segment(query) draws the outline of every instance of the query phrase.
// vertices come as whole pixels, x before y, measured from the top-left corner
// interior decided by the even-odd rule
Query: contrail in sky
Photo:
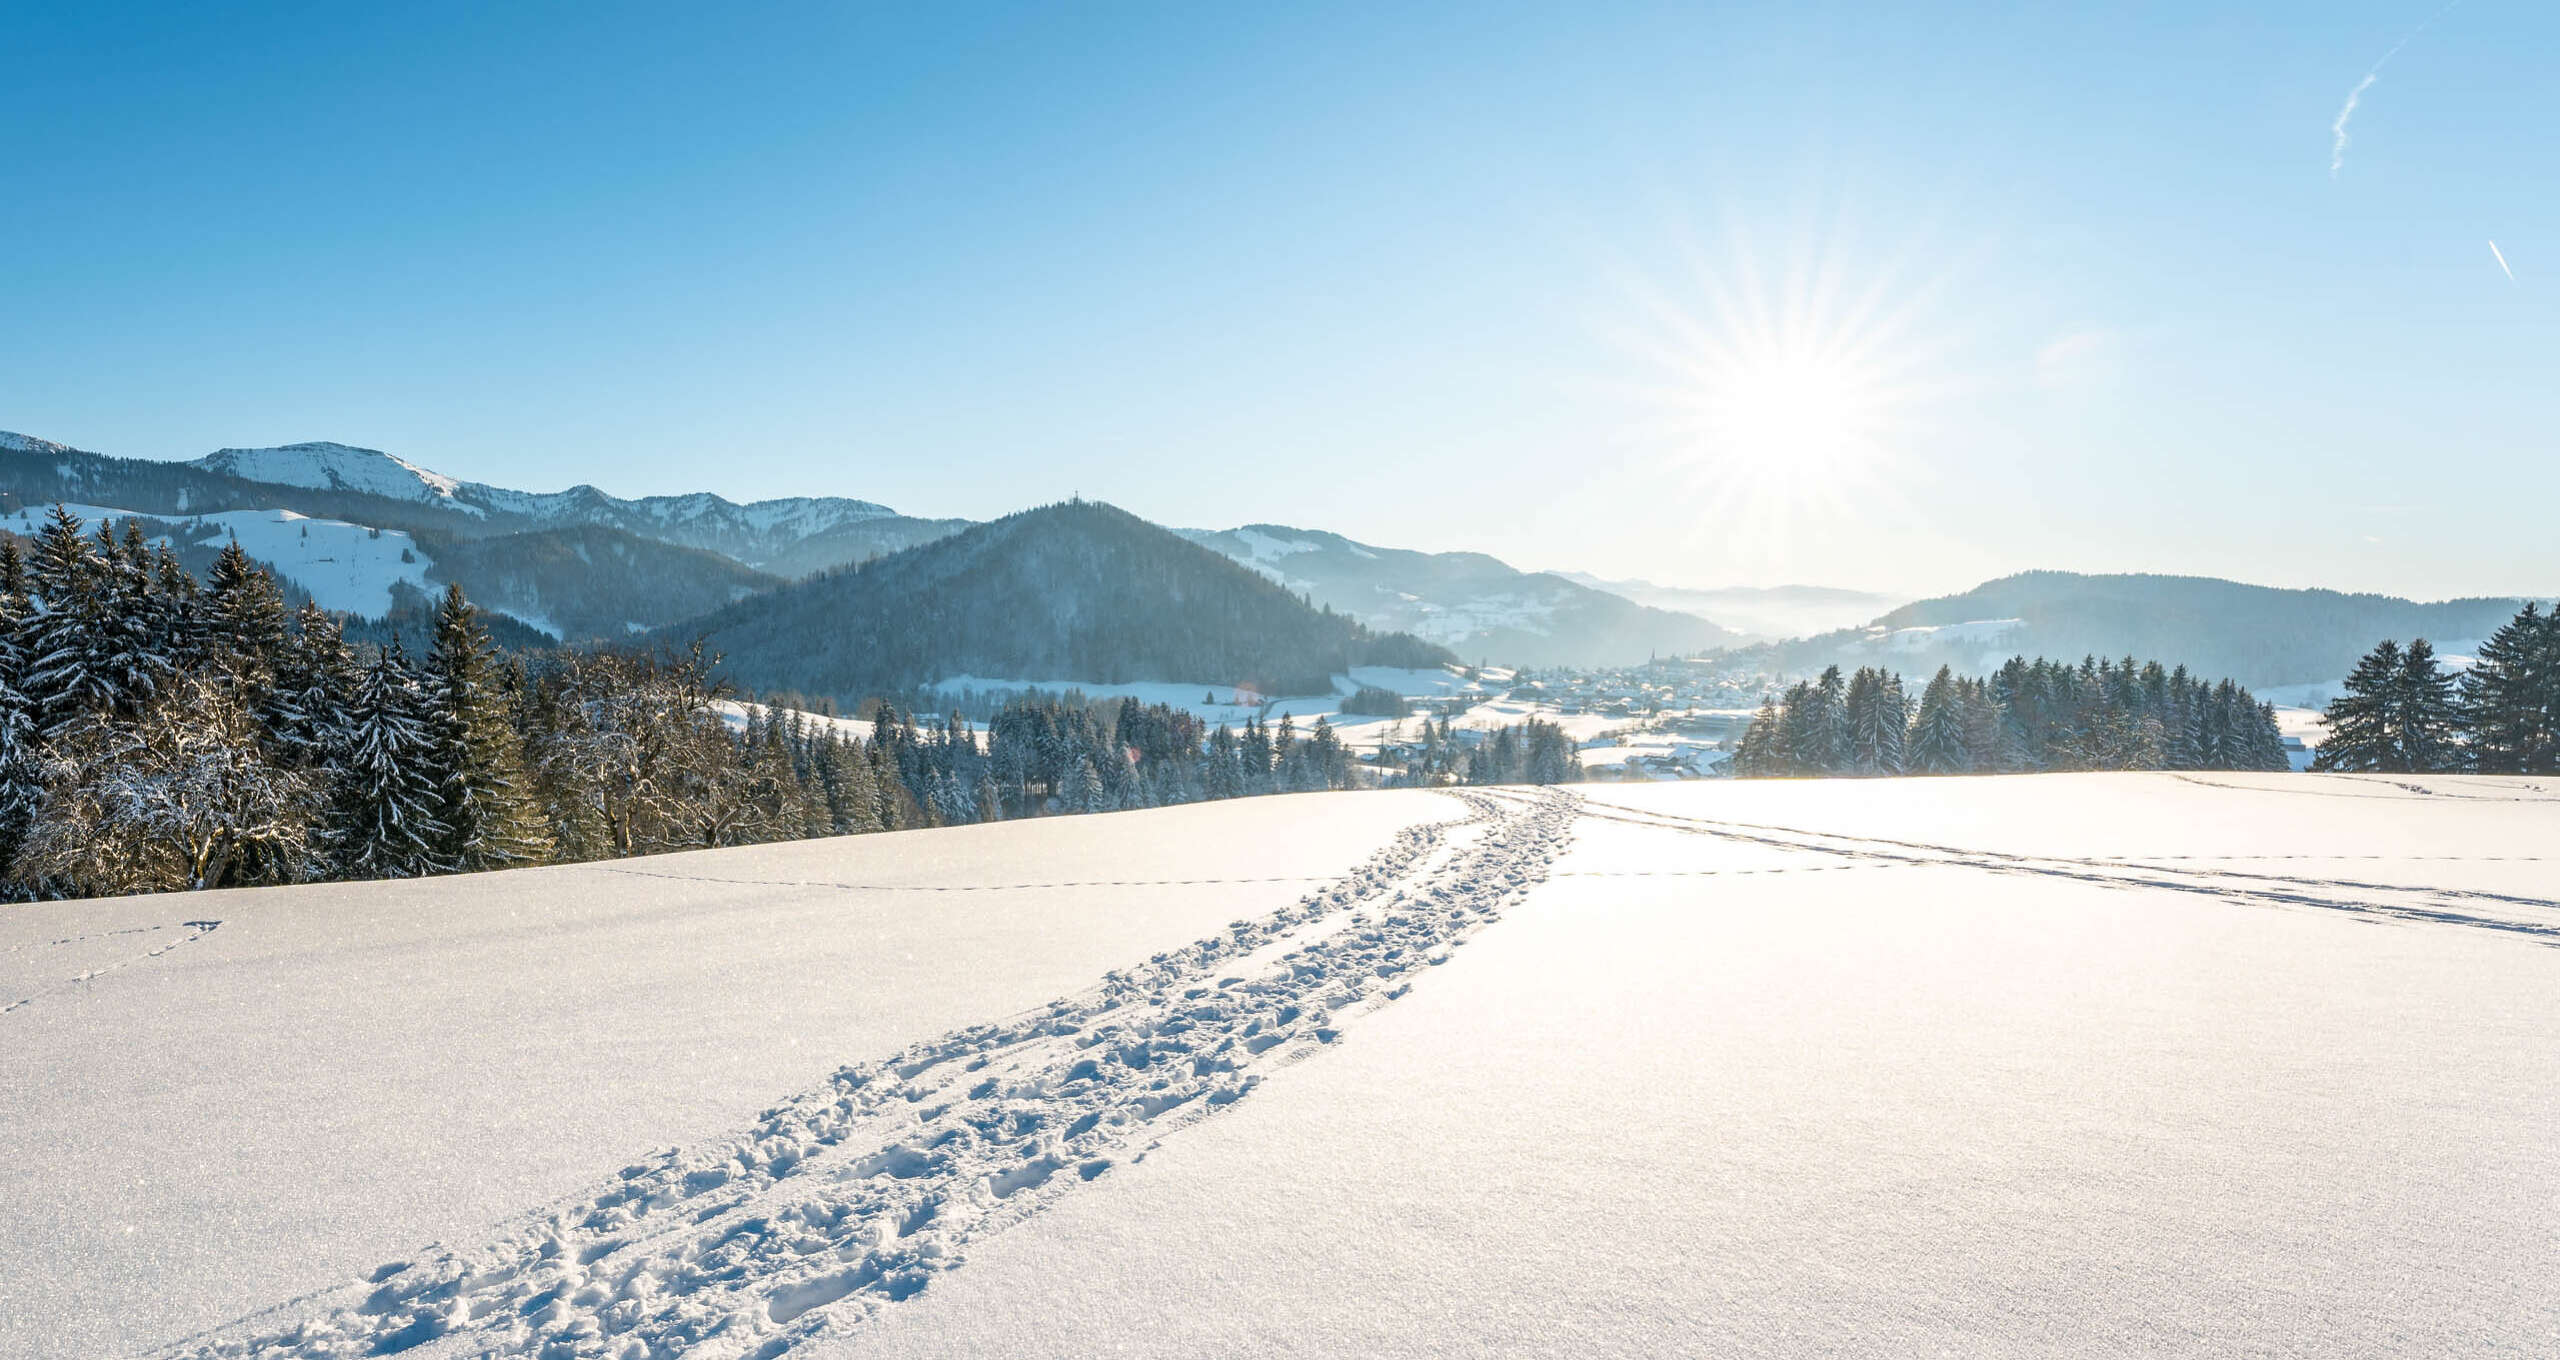
[[[2493,238],[2487,242],[2493,256],[2510,281],[2514,282],[2515,277],[2511,268]]]
[[[2462,0],[2449,0],[2446,4],[2406,35],[2370,67],[2368,71],[2347,96],[2332,124],[2333,142],[2330,172],[2333,179],[2340,173],[2349,139],[2348,124],[2364,93],[2375,83],[2382,68],[2417,36],[2459,4]]]

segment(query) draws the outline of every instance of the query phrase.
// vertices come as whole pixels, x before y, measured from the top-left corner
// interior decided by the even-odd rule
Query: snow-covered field
[[[426,882],[49,904],[1,910],[0,1354],[804,1356],[1697,1354],[2278,1355],[2549,1353],[2560,1341],[2560,1169],[2549,1130],[2560,1125],[2560,783],[2451,777],[2080,775],[1329,794],[827,841]]]

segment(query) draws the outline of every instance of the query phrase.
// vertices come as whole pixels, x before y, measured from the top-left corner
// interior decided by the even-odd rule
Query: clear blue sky
[[[0,6],[12,91],[0,131],[0,427],[137,457],[324,438],[383,448],[456,475],[534,489],[860,495],[915,513],[987,516],[1080,491],[1174,524],[1303,523],[1386,543],[1695,584],[1800,580],[1932,592],[2023,567],[2179,571],[2427,595],[2560,590],[2559,5],[2466,0],[2407,41],[2361,93],[2334,176],[2332,124],[2350,91],[2438,2],[2226,6],[1422,6],[907,7],[33,5]]]

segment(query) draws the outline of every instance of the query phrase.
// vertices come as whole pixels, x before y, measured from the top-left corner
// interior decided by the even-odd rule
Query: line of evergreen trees
[[[2078,665],[2015,656],[1986,678],[1959,677],[1942,665],[1913,705],[1898,674],[1867,667],[1844,679],[1836,665],[1763,703],[1732,759],[1735,774],[1747,777],[1984,773],[2073,770],[2284,770],[2289,764],[2273,711],[2229,679],[2209,683],[2158,664],[2088,658]]]
[[[350,640],[344,622],[309,603],[289,613],[276,582],[232,542],[199,580],[131,522],[90,532],[58,506],[27,552],[0,541],[0,894],[16,897],[101,894],[455,872],[1067,811],[1096,811],[1262,793],[1352,787],[1355,763],[1323,718],[1303,738],[1290,720],[1204,734],[1197,718],[1161,705],[1080,706],[1047,696],[1014,700],[979,734],[955,716],[919,729],[915,716],[883,705],[865,742],[837,722],[750,704],[741,730],[722,709],[726,693],[705,653],[559,652],[528,660],[499,651],[459,587],[448,587],[417,655],[395,634],[376,646]]]
[[[2317,770],[2415,773],[2463,771],[2504,774],[2560,774],[2560,607],[2547,614],[2530,602],[2481,647],[2473,665],[2456,680],[2442,668],[2430,643],[2421,637],[2404,648],[2388,639],[2361,659],[2325,715],[2328,731],[2312,767]]]
[[[1384,758],[1399,765],[1386,782],[1392,787],[1435,787],[1447,785],[1554,784],[1582,781],[1586,774],[1576,745],[1558,724],[1534,717],[1515,725],[1487,731],[1454,729],[1448,716],[1422,720],[1420,740],[1402,753],[1390,753]]]

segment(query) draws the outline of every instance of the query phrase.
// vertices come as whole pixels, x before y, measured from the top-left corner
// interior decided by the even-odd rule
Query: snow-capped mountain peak
[[[903,547],[908,537],[860,527],[875,521],[902,521],[896,511],[875,502],[839,497],[786,497],[739,504],[709,492],[624,499],[585,483],[555,492],[532,492],[459,479],[378,450],[324,441],[265,448],[227,448],[192,461],[196,468],[268,486],[365,494],[468,516],[497,527],[547,528],[592,525],[620,529],[645,537],[718,552],[754,568],[788,558],[808,540],[831,534],[850,539],[842,555],[817,562],[817,566],[875,553],[871,541]]]
[[[32,436],[0,430],[0,451],[39,454],[60,454],[72,452],[67,446]]]
[[[405,501],[445,505],[479,517],[487,512],[457,496],[467,484],[382,451],[323,441],[264,448],[226,448],[193,461],[196,467],[266,484],[367,493]]]

